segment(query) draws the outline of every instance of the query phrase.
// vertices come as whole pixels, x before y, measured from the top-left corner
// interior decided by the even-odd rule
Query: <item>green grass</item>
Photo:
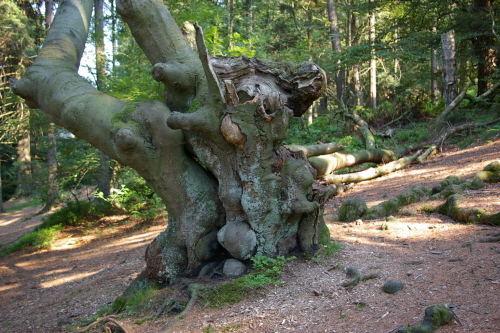
[[[31,247],[39,249],[49,247],[57,235],[65,226],[88,222],[90,220],[96,220],[108,214],[112,211],[112,207],[109,203],[100,201],[96,202],[81,201],[79,202],[70,202],[64,207],[44,218],[42,223],[35,228],[34,230],[23,235],[13,243],[8,246],[0,252],[0,258],[11,253],[26,249]]]
[[[282,273],[282,269],[285,264],[297,258],[294,257],[286,258],[282,256],[275,258],[269,258],[261,255],[257,255],[250,260],[252,260],[254,271],[244,276],[222,284],[211,289],[203,294],[202,299],[204,305],[213,308],[221,308],[227,305],[238,303],[247,297],[255,290],[261,287],[282,282],[279,279]]]
[[[320,248],[316,254],[311,260],[317,263],[319,263],[330,257],[335,253],[339,251],[343,248],[343,245],[339,243],[329,240],[323,245],[320,245]]]
[[[39,249],[49,247],[57,235],[62,229],[62,225],[55,225],[50,227],[30,232],[23,235],[16,241],[1,251],[0,252],[0,258],[11,253],[19,251],[27,248],[32,247]]]
[[[17,211],[22,210],[29,207],[34,207],[42,204],[43,203],[39,200],[32,200],[34,201],[29,201],[16,205],[10,207],[5,209],[5,211],[6,213],[13,212]]]
[[[138,291],[128,297],[122,296],[117,297],[113,303],[110,308],[106,309],[107,313],[118,313],[122,312],[128,315],[133,315],[139,312],[152,309],[152,306],[157,303],[155,301],[157,294],[158,288],[154,286],[149,286],[145,288],[137,290]]]

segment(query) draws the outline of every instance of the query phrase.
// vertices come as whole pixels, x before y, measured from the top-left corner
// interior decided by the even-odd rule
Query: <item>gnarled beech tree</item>
[[[309,163],[303,149],[290,150],[281,145],[285,137],[290,117],[302,115],[323,92],[326,84],[325,72],[310,62],[296,65],[242,57],[212,57],[208,55],[200,26],[195,28],[193,39],[181,32],[168,10],[161,2],[152,0],[117,0],[117,9],[130,28],[134,37],[152,64],[152,77],[165,85],[165,101],[126,103],[98,91],[76,73],[86,40],[93,4],[91,0],[67,0],[61,4],[40,54],[22,79],[12,83],[13,90],[32,106],[43,110],[53,122],[68,129],[121,163],[130,166],[145,178],[166,204],[169,214],[168,228],[149,245],[146,254],[147,267],[142,277],[163,284],[171,283],[178,276],[195,274],[204,264],[231,257],[244,261],[257,253],[272,256],[298,251],[314,253],[329,234],[322,218],[323,205],[334,193],[333,189],[315,182],[315,171]],[[332,148],[325,145],[324,150],[315,151],[317,155],[330,153]]]

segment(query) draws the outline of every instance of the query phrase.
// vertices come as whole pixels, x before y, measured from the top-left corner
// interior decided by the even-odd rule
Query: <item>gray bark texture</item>
[[[324,203],[334,192],[332,188],[315,183],[313,169],[302,151],[290,151],[281,145],[286,133],[290,116],[301,116],[325,90],[326,80],[324,71],[314,64],[308,62],[296,65],[241,57],[212,57],[208,54],[200,27],[196,27],[196,48],[192,48],[164,5],[154,0],[117,0],[117,9],[129,26],[133,35],[153,66],[153,79],[164,83],[166,103],[158,101],[126,103],[98,91],[75,73],[85,44],[93,0],[68,0],[62,3],[40,54],[21,80],[12,83],[14,91],[27,100],[30,105],[42,109],[55,123],[68,129],[119,162],[133,168],[145,178],[166,204],[169,214],[168,228],[151,243],[146,252],[147,267],[141,278],[161,284],[172,283],[178,276],[196,274],[204,264],[230,257],[245,261],[255,254],[273,256],[298,251],[314,253],[329,235],[322,217]]]
[[[455,37],[455,33],[452,29],[450,31],[441,35],[441,39],[443,54],[443,95],[445,102],[445,106],[449,106],[456,97],[457,95],[456,72],[456,64]]]

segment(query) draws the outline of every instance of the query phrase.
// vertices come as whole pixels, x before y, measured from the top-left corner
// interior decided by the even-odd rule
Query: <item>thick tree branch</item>
[[[439,126],[440,124],[444,122],[444,120],[448,114],[452,112],[460,103],[464,98],[468,89],[471,85],[470,81],[460,93],[445,109],[434,121],[434,126],[435,128]]]

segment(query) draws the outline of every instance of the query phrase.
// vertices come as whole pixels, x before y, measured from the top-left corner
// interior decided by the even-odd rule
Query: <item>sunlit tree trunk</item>
[[[117,19],[115,9],[115,0],[110,0],[111,22],[111,34],[112,54],[112,71],[114,74],[116,62],[116,56],[118,48],[117,44],[116,31],[116,23]]]
[[[438,68],[438,63],[437,50],[434,48],[432,48],[431,53],[431,88],[430,86],[431,93],[431,98],[435,101],[439,98],[440,92],[438,86],[437,76]],[[436,31],[436,27],[432,27],[432,31],[435,35]]]
[[[233,47],[233,43],[232,39],[234,31],[234,0],[227,0],[226,4],[228,12],[228,21],[227,25],[228,35],[228,48],[230,51]]]
[[[253,0],[246,0],[246,4],[247,26],[247,38],[249,41],[249,47],[252,48],[253,31],[254,25],[254,15]]]
[[[441,39],[443,54],[443,95],[445,102],[446,106],[450,105],[457,95],[456,72],[456,65],[455,36],[455,32],[452,30],[448,32],[441,35]]]

